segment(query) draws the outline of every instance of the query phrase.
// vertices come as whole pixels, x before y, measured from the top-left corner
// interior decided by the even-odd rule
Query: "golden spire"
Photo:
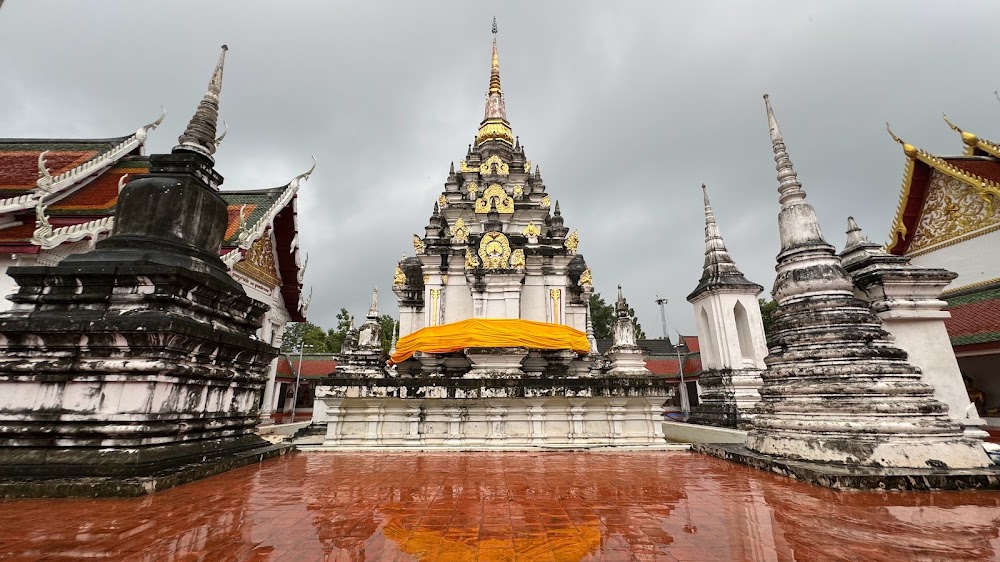
[[[492,28],[493,40],[491,74],[484,117],[476,137],[476,144],[479,145],[489,140],[499,140],[514,145],[514,138],[505,111],[505,104],[500,83],[497,42],[497,25],[495,15]]]
[[[490,84],[489,87],[488,94],[502,94],[500,83],[498,57],[497,40],[496,36],[498,30],[495,16],[494,15],[492,28],[493,40],[492,58]]]

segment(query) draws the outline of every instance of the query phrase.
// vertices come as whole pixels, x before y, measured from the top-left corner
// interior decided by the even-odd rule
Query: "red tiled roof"
[[[682,336],[681,337],[685,345],[691,353],[696,353],[700,352],[700,348],[699,341],[697,336]]]
[[[645,360],[646,366],[654,375],[661,376],[678,376],[678,360],[675,358],[655,358]],[[684,372],[685,376],[700,374],[701,368],[700,357],[689,355],[684,358]]]
[[[302,362],[301,377],[319,377],[328,375],[334,372],[337,364],[336,360],[328,356],[322,356],[316,357],[304,356]],[[277,376],[292,377],[296,376],[298,365],[298,357],[296,356],[289,360],[288,356],[282,355],[278,358]]]
[[[131,177],[140,174],[148,174],[148,162],[125,161],[118,164],[89,183],[48,207],[50,215],[69,214],[108,215],[113,214],[118,196],[118,184],[122,176],[127,174]]]
[[[983,344],[1000,344],[1000,284],[994,284],[973,291],[965,292],[946,298],[948,304],[946,308],[952,316],[944,321],[953,346],[957,351],[959,347],[975,345],[979,347]]]
[[[38,157],[41,152],[48,151],[45,157],[46,166],[50,174],[55,175],[69,170],[109,150],[129,137],[87,140],[25,139],[5,139],[0,142],[0,191],[7,195],[17,192],[22,192],[35,188],[38,177]]]
[[[22,243],[31,238],[35,229],[34,218],[32,214],[30,221],[26,219],[24,224],[4,228],[0,230],[0,244],[18,243]]]

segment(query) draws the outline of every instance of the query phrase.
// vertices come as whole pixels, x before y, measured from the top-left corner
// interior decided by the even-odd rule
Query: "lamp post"
[[[667,299],[660,298],[657,294],[655,302],[660,307],[661,317],[661,322],[663,337],[664,339],[668,339],[667,330],[667,325],[665,311],[664,306],[667,302]]]
[[[299,359],[296,372],[295,384],[293,390],[293,401],[291,410],[290,423],[294,423],[297,403],[297,396],[299,388],[302,366],[304,346],[304,337],[300,342],[299,351]]]
[[[686,420],[689,414],[690,406],[690,402],[684,377],[684,371],[683,361],[679,348],[682,342],[681,335],[677,331],[677,343],[675,347],[678,362],[679,386],[679,392],[682,417]],[[667,339],[667,324],[665,310],[664,306],[668,303],[668,299],[656,297],[655,303],[660,306],[661,315],[661,319],[663,327],[664,339]]]

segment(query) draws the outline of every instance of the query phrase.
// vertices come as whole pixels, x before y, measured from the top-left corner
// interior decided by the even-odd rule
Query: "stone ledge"
[[[842,465],[790,460],[757,453],[737,444],[692,444],[691,450],[818,485],[839,490],[973,490],[1000,490],[1000,466],[978,469],[953,469],[949,470],[898,468],[880,468]]]
[[[283,455],[295,449],[291,444],[274,444],[208,459],[202,462],[191,463],[143,477],[123,478],[98,477],[88,478],[68,478],[25,480],[8,479],[0,480],[0,498],[85,497],[136,497],[164,490],[169,488]]]
[[[414,445],[410,446],[400,445],[368,446],[333,446],[298,444],[296,449],[303,452],[321,452],[334,453],[367,452],[402,453],[411,452],[434,453],[495,452],[568,452],[601,453],[657,451],[686,451],[690,449],[690,444],[668,443],[644,445],[632,444],[615,445],[601,444],[587,445],[577,444],[519,445],[492,446],[482,445],[453,446],[443,445]]]
[[[686,422],[663,421],[662,425],[665,437],[668,441],[678,443],[715,443],[742,444],[746,443],[747,431],[714,426],[702,425]]]

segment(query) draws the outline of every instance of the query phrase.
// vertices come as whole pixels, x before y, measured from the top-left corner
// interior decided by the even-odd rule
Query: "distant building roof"
[[[970,351],[978,349],[1000,348],[1000,283],[992,283],[987,285],[944,296],[948,304],[946,308],[952,316],[944,321],[955,351]]]
[[[306,378],[317,378],[329,375],[335,371],[337,363],[336,359],[337,354],[307,354],[302,356],[302,364],[301,377]],[[277,368],[277,376],[294,378],[296,376],[299,362],[298,354],[290,356],[283,354],[279,356]]]

